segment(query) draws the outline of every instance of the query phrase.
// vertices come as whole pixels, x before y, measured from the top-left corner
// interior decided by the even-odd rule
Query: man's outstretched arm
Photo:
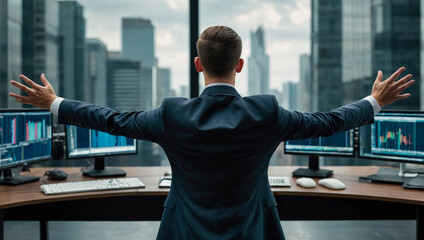
[[[400,68],[383,82],[383,74],[380,70],[374,83],[371,95],[362,100],[356,102],[333,110],[329,112],[320,112],[311,114],[296,112],[291,112],[281,108],[279,112],[278,127],[279,139],[283,140],[300,139],[322,136],[327,136],[362,125],[372,123],[374,115],[378,113],[381,108],[394,102],[409,97],[410,93],[401,93],[413,84],[412,75],[409,74],[397,81],[396,80],[405,69],[405,67]],[[373,101],[375,102],[373,107]]]
[[[162,137],[164,132],[163,121],[163,111],[162,107],[148,111],[120,112],[109,108],[83,102],[63,99],[57,96],[43,73],[40,78],[44,86],[38,85],[24,75],[20,75],[20,78],[27,83],[30,87],[28,87],[12,79],[11,84],[17,87],[29,95],[24,96],[10,92],[10,96],[14,97],[16,101],[42,108],[49,108],[52,113],[58,115],[60,123],[75,125],[107,132],[111,134],[124,136],[156,142],[159,142]]]

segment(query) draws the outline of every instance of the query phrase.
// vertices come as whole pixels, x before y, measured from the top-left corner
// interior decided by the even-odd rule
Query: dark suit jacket
[[[281,141],[329,135],[365,124],[373,122],[373,109],[368,101],[362,100],[326,113],[305,114],[288,111],[279,106],[275,97],[270,95],[261,95],[242,98],[233,87],[226,86],[213,86],[205,89],[199,97],[193,99],[179,98],[168,98],[164,100],[161,107],[149,111],[131,112],[120,112],[107,108],[76,101],[63,100],[59,109],[59,119],[61,123],[73,124],[108,132],[113,134],[151,141],[159,144],[167,154],[172,170],[172,186],[165,203],[158,239],[284,239],[275,201],[268,182],[267,171],[270,158]]]

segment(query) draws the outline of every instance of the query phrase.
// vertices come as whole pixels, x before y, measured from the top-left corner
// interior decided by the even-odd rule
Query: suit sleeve
[[[277,125],[279,137],[281,141],[310,138],[322,136],[328,136],[357,127],[367,124],[373,123],[374,119],[374,114],[372,106],[367,100],[362,100],[346,105],[328,112],[306,113],[301,113],[296,111],[292,112],[278,106],[278,116]]]
[[[165,99],[161,107],[148,111],[120,112],[107,107],[104,107],[83,102],[71,100],[63,100],[59,108],[59,122],[65,124],[78,126],[103,131],[115,135],[122,135],[128,137],[155,142],[159,142],[162,138],[164,134],[164,107]]]

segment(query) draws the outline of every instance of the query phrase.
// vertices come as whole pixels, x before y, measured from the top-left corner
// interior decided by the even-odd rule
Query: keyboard
[[[291,185],[290,178],[288,177],[268,177],[269,179],[269,183],[271,187],[290,187]]]
[[[80,181],[66,182],[51,184],[44,184],[40,186],[43,192],[48,195],[59,194],[82,192],[96,191],[107,190],[124,189],[145,187],[144,183],[137,178],[113,178],[109,179],[105,179],[84,181]]]

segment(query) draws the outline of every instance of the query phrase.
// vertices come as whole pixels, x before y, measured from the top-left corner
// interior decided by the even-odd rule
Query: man
[[[163,148],[169,158],[173,175],[172,186],[165,203],[158,239],[284,239],[275,201],[268,182],[267,171],[270,158],[281,141],[329,135],[372,122],[374,116],[382,107],[395,101],[409,97],[409,94],[400,94],[415,82],[410,74],[397,81],[394,80],[406,69],[401,68],[386,80],[382,82],[383,74],[379,72],[370,96],[364,99],[326,113],[303,114],[298,112],[290,112],[280,107],[273,95],[261,95],[242,98],[234,88],[236,74],[242,70],[244,62],[240,57],[242,46],[241,39],[232,29],[222,26],[206,28],[197,41],[198,56],[194,60],[197,71],[204,74],[206,88],[199,97],[193,99],[177,98],[169,98],[164,100],[161,107],[149,111],[131,112],[120,112],[107,108],[86,103],[58,98],[43,73],[41,77],[44,86],[37,85],[25,76],[20,76],[30,87],[25,86],[15,81],[10,81],[13,85],[28,93],[28,97],[10,93],[17,101],[43,108],[50,108],[53,113],[57,114],[61,123],[78,125],[124,136],[156,142]]]

